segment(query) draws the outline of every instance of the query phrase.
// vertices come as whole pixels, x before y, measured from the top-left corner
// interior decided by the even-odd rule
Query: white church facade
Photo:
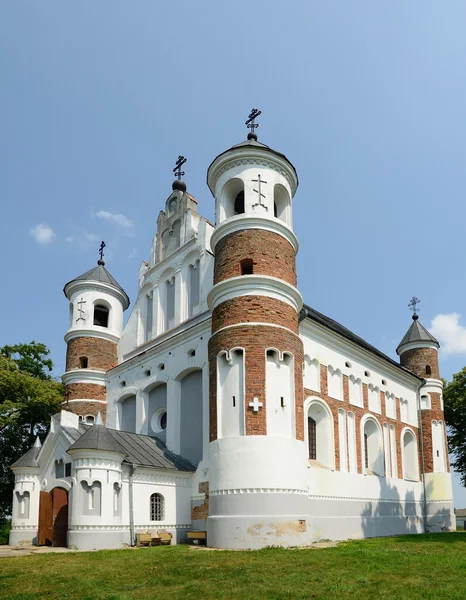
[[[216,225],[199,215],[197,203],[179,178],[159,215],[149,260],[140,266],[138,294],[125,327],[122,317],[130,298],[108,271],[101,256],[96,267],[67,283],[64,290],[69,306],[65,381],[66,397],[42,446],[39,442],[12,466],[15,476],[11,544],[31,542],[87,549],[133,546],[137,533],[162,529],[172,534],[172,543],[185,542],[188,532],[206,532],[208,546],[220,548],[259,548],[270,545],[305,546],[322,539],[336,540],[455,529],[455,524],[438,361],[438,343],[420,323],[416,315],[397,349],[399,364],[339,324],[305,304],[297,287],[295,259],[299,244],[292,227],[292,201],[299,183],[295,169],[286,157],[258,141],[253,129],[247,140],[218,155],[208,169],[207,183],[215,199]]]

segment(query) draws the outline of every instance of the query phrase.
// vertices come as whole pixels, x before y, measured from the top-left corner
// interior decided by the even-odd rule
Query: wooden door
[[[39,522],[37,543],[39,546],[52,545],[53,519],[53,514],[52,497],[49,492],[42,491],[40,492],[39,513]]]
[[[66,491],[60,488],[56,488],[52,490],[53,502],[53,525],[52,546],[67,547],[68,516],[68,495]]]

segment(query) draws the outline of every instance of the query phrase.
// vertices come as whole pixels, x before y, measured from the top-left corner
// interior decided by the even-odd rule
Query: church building
[[[253,549],[268,546],[305,546],[322,539],[336,540],[455,529],[455,524],[438,359],[439,342],[420,324],[413,297],[413,320],[397,348],[398,363],[332,319],[305,304],[297,286],[296,257],[299,242],[293,230],[292,208],[299,178],[291,161],[257,139],[255,118],[260,111],[251,112],[247,139],[218,155],[207,169],[207,183],[215,202],[215,225],[200,215],[198,205],[182,178],[183,156],[177,161],[177,178],[159,216],[149,258],[139,268],[138,293],[126,323],[123,316],[130,305],[129,297],[105,266],[102,247],[97,265],[66,284],[63,290],[69,305],[64,403],[52,420],[49,434],[12,465],[15,476],[10,544],[28,543],[61,545],[79,549],[116,548],[134,544],[138,533],[161,530],[172,534],[172,543],[185,543],[189,534],[202,533],[211,547]]]

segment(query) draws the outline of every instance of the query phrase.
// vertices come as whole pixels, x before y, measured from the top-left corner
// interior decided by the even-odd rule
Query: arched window
[[[426,375],[430,376],[432,374],[432,370],[430,365],[426,365],[425,371],[426,369]]]
[[[157,384],[148,391],[148,407],[149,435],[153,434],[163,442],[165,443],[166,439],[167,413],[167,387],[166,383],[157,382]]]
[[[83,356],[79,358],[79,368],[84,369],[88,368],[88,357],[84,356]]]
[[[402,457],[403,471],[403,479],[411,481],[419,481],[419,469],[418,460],[417,443],[414,434],[410,430],[406,430],[403,435],[402,440],[402,449],[403,453]]]
[[[165,331],[169,330],[174,326],[175,310],[175,278],[173,275],[170,279],[166,280],[165,285],[165,309],[164,311],[165,317],[164,321]]]
[[[64,477],[64,461],[61,459],[55,461],[55,478],[59,479]]]
[[[194,262],[189,265],[188,272],[188,318],[192,317],[192,316],[198,312],[200,301],[200,262],[198,258]]]
[[[244,191],[240,191],[236,196],[234,203],[234,214],[242,214],[245,212],[245,208]]]
[[[163,521],[165,517],[164,510],[164,496],[158,493],[155,493],[150,496],[150,521]]]
[[[307,413],[307,428],[309,459],[318,461],[322,465],[330,469],[334,468],[333,426],[333,422],[330,411],[326,405],[322,401],[312,400]]]
[[[95,420],[95,417],[91,415],[87,415],[85,418],[85,423],[88,424],[94,424]]]
[[[274,216],[284,222],[291,226],[290,209],[290,204],[291,206],[289,195],[286,189],[282,185],[278,184],[274,186]]]
[[[375,420],[368,418],[363,425],[363,463],[367,474],[373,474],[381,476],[384,476],[384,461],[382,435],[380,427]]]
[[[100,304],[96,304],[94,307],[94,312],[93,325],[99,326],[107,328],[109,320],[109,309],[107,306]]]
[[[114,502],[113,510],[114,516],[120,516],[121,512],[121,485],[117,482],[116,481],[113,485],[113,504]]]

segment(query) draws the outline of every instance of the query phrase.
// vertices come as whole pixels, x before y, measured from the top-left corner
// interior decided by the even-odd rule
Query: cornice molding
[[[299,291],[292,285],[278,278],[264,275],[242,275],[244,276],[233,277],[216,284],[209,293],[207,299],[208,305],[211,311],[225,301],[238,297],[245,296],[263,296],[275,299],[284,302],[292,307],[299,313],[303,305],[303,300]]]
[[[77,369],[65,372],[62,376],[62,380],[65,385],[80,383],[86,384],[91,383],[102,386],[105,386],[105,371],[88,369]]]
[[[227,219],[217,226],[212,235],[211,240],[211,248],[213,253],[215,253],[215,248],[220,239],[235,232],[246,230],[255,229],[273,232],[283,237],[290,243],[297,255],[299,244],[297,237],[289,226],[282,221],[274,217],[266,217],[255,215],[240,214]]]
[[[435,342],[427,341],[416,341],[414,342],[409,342],[399,346],[396,350],[397,354],[400,356],[405,352],[409,350],[417,349],[428,348],[434,349],[438,351],[438,346]]]
[[[71,339],[78,338],[87,337],[99,339],[103,339],[112,342],[116,344],[119,342],[120,336],[104,330],[103,331],[99,331],[92,329],[74,329],[68,330],[64,337],[65,342],[68,343]]]
[[[79,280],[74,280],[65,285],[64,289],[65,295],[69,299],[74,292],[80,290],[104,292],[118,299],[123,304],[123,310],[126,310],[129,306],[129,298],[117,288],[112,285],[102,282]]]

